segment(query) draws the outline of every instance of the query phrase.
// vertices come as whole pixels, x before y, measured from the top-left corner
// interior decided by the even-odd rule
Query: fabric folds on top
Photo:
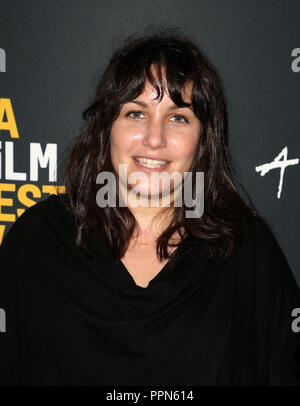
[[[41,385],[229,385],[300,384],[296,372],[296,349],[300,347],[299,336],[291,330],[291,310],[300,306],[300,291],[282,251],[270,231],[260,223],[251,224],[247,228],[244,239],[229,258],[208,258],[204,241],[191,237],[187,241],[194,247],[188,252],[182,252],[174,268],[165,265],[146,288],[138,286],[122,262],[113,263],[111,252],[104,244],[91,239],[89,243],[89,255],[84,255],[75,244],[75,225],[72,215],[64,209],[59,196],[51,195],[46,199],[26,210],[9,231],[0,248],[0,307],[5,309],[7,316],[7,333],[0,333],[0,384]]]

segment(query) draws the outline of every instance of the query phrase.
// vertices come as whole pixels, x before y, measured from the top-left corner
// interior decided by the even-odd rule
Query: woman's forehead
[[[142,91],[138,97],[140,98],[144,98],[148,99],[155,100],[158,98],[158,92],[153,85],[147,80],[146,79],[145,85]],[[185,84],[182,88],[182,97],[184,101],[191,102],[192,93],[193,87],[193,83],[190,81],[185,83]],[[163,84],[161,87],[164,93],[169,98],[171,98],[169,92],[166,81],[164,79]]]

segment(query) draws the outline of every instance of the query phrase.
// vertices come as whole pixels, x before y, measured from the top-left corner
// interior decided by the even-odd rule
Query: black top
[[[209,258],[204,248],[204,240],[193,238],[193,249],[189,252],[183,251],[174,269],[167,265],[152,279],[146,288],[137,285],[121,261],[114,265],[110,250],[104,245],[89,244],[89,255],[83,254],[74,242],[75,226],[72,215],[65,209],[57,195],[50,195],[47,199],[39,202],[25,211],[14,223],[0,247],[0,306],[6,313],[6,331],[0,333],[0,384],[41,385],[249,385],[300,384],[296,363],[300,361],[300,334],[294,328],[300,325],[292,314],[293,309],[300,308],[300,291],[285,257],[269,228],[259,220],[247,225],[244,239],[228,259],[219,257]]]

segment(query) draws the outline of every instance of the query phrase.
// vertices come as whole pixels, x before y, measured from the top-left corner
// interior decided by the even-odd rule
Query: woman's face
[[[126,164],[128,178],[134,172],[138,171],[144,173],[143,178],[132,185],[127,185],[129,191],[132,187],[138,185],[141,195],[147,198],[164,193],[164,186],[162,182],[150,184],[151,173],[158,172],[165,172],[169,175],[178,170],[183,180],[184,172],[190,170],[201,129],[201,123],[191,108],[176,106],[165,90],[163,99],[159,102],[154,100],[156,93],[153,87],[147,82],[143,92],[134,100],[123,105],[118,117],[112,125],[111,134],[111,159],[115,172],[120,176],[119,164]],[[192,85],[187,85],[183,97],[184,101],[191,103]],[[172,181],[170,190],[172,193]]]

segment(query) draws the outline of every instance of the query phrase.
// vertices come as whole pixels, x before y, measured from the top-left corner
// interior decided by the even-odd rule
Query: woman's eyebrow
[[[191,102],[188,106],[183,106],[181,107],[175,104],[170,105],[168,109],[169,110],[174,110],[180,108],[188,108],[192,110],[193,110]],[[149,105],[146,103],[142,101],[138,100],[133,100],[129,102],[132,103],[139,105],[144,108],[149,108]]]

